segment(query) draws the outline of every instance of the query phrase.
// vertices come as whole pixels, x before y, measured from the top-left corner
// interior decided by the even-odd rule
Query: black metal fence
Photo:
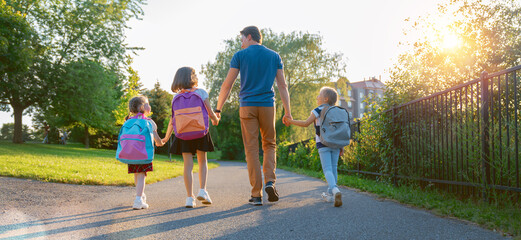
[[[479,195],[485,200],[489,198],[489,194],[504,191],[514,193],[521,193],[520,180],[519,125],[521,121],[520,97],[521,87],[520,77],[521,65],[503,71],[491,74],[483,73],[480,78],[429,96],[400,105],[384,113],[390,115],[394,127],[393,146],[397,153],[393,160],[393,171],[377,172],[360,169],[344,171],[375,175],[387,175],[395,179],[409,179],[436,186],[461,195]],[[364,127],[363,123],[357,127]]]

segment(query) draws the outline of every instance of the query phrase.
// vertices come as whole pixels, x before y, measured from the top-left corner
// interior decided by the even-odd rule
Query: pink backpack
[[[185,140],[190,140],[200,138],[204,136],[208,133],[209,125],[209,114],[201,97],[195,92],[195,87],[190,90],[181,90],[181,92],[175,96],[172,102],[172,108],[173,128],[176,137]]]
[[[120,130],[118,138],[118,144],[116,154],[116,159],[127,164],[147,164],[151,163],[154,157],[153,130],[152,124],[148,121],[150,120],[140,113],[134,117],[130,117],[123,125]]]

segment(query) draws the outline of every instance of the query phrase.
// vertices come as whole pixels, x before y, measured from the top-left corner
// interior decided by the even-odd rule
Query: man
[[[264,173],[265,190],[268,195],[268,201],[273,202],[278,201],[279,196],[275,187],[276,177],[275,173],[276,167],[275,96],[273,85],[275,79],[282,100],[286,118],[292,119],[290,105],[289,92],[285,81],[282,61],[278,53],[262,45],[262,34],[256,26],[248,26],[241,31],[242,50],[234,54],[230,64],[230,68],[227,76],[222,85],[215,112],[220,116],[220,112],[229,95],[234,82],[240,72],[241,77],[240,92],[240,117],[242,134],[250,183],[252,187],[250,205],[262,205],[262,173]],[[258,141],[259,129],[261,134],[264,160],[263,161],[262,172],[259,159],[259,152]],[[284,122],[287,127],[289,123]]]

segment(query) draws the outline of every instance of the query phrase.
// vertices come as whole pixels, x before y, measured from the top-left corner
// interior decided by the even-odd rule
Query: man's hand
[[[283,118],[282,121],[283,119],[283,124],[288,127],[289,125],[290,127],[291,123],[289,123],[288,119],[292,119],[291,120],[293,119],[291,115],[292,114],[286,114],[286,116],[285,114]]]
[[[221,118],[217,118],[217,120],[211,119],[212,125],[217,126],[218,126],[220,119]]]

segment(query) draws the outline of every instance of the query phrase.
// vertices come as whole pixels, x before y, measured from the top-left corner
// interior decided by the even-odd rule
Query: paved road
[[[250,188],[245,164],[236,162],[220,162],[221,166],[209,171],[208,190],[214,202],[210,207],[199,205],[193,209],[184,208],[185,192],[182,178],[176,178],[153,184],[147,186],[146,191],[150,208],[146,210],[132,210],[134,187],[86,186],[69,185],[10,178],[0,178],[0,239],[76,239],[80,238],[95,239],[123,239],[136,238],[159,239],[333,239],[504,239],[499,234],[462,221],[438,217],[426,211],[411,208],[391,201],[379,200],[372,196],[342,188],[344,206],[337,208],[320,200],[320,193],[327,187],[324,181],[277,169],[278,180],[277,185],[281,198],[279,202],[262,206],[251,206],[247,204]]]

